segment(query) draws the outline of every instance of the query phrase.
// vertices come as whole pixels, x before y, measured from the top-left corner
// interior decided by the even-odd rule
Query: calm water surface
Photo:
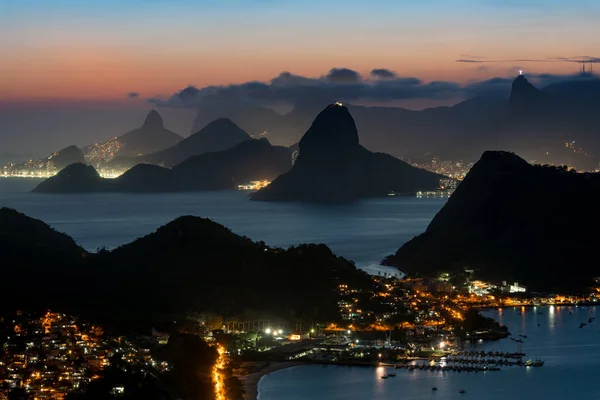
[[[194,215],[210,218],[239,234],[245,235],[256,241],[261,240],[270,245],[285,247],[302,243],[324,243],[330,246],[335,253],[354,261],[362,268],[372,273],[383,271],[397,273],[396,269],[381,267],[377,264],[408,240],[424,231],[433,217],[446,201],[442,199],[418,199],[411,197],[396,197],[368,200],[349,205],[336,206],[257,202],[249,201],[245,193],[238,191],[142,195],[136,194],[107,194],[53,195],[28,193],[41,181],[33,179],[0,178],[0,206],[12,207],[28,215],[42,220],[58,230],[67,233],[88,250],[94,250],[101,246],[112,248],[129,242],[155,230],[160,226],[182,215]]]
[[[397,377],[385,380],[379,379],[383,369],[327,366],[302,366],[276,372],[264,377],[259,384],[259,400],[363,400],[367,399],[388,400],[482,399],[490,400],[523,399],[573,400],[584,399],[600,399],[600,384],[598,372],[600,365],[600,322],[595,321],[580,329],[579,324],[596,315],[596,308],[578,307],[540,307],[524,309],[520,308],[486,312],[508,326],[513,335],[523,334],[528,336],[523,345],[523,350],[531,359],[540,358],[546,362],[541,368],[505,367],[500,372],[468,373],[397,370]],[[508,339],[498,341],[471,345],[475,349],[517,351],[516,344]],[[466,394],[457,393],[465,388]],[[432,391],[431,387],[438,387],[437,391]]]

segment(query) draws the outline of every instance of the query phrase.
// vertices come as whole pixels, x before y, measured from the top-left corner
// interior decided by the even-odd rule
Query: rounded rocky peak
[[[348,109],[340,103],[335,103],[328,106],[322,111],[318,115],[307,132],[302,138],[299,144],[300,150],[302,152],[313,149],[331,149],[353,147],[359,145],[359,138],[355,122]]]
[[[155,110],[151,110],[147,116],[143,125],[144,127],[157,128],[164,128],[163,120],[160,114]]]
[[[472,169],[481,169],[490,172],[517,170],[530,167],[530,165],[523,159],[514,153],[505,151],[485,151],[482,155],[480,159]]]

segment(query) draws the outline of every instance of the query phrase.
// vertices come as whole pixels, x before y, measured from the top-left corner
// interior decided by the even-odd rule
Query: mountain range
[[[167,192],[230,189],[253,180],[274,180],[271,184],[253,195],[254,200],[317,202],[346,202],[368,197],[378,197],[390,194],[407,194],[422,190],[435,190],[439,185],[440,175],[416,168],[389,155],[371,152],[360,146],[356,126],[347,108],[338,104],[332,104],[322,111],[299,143],[299,156],[292,168],[292,151],[287,148],[271,145],[267,139],[251,139],[228,119],[219,119],[174,147],[161,152],[172,160],[191,154],[189,149],[205,148],[205,144],[223,143],[221,139],[223,132],[230,132],[229,139],[236,136],[243,141],[231,149],[193,156],[169,169],[149,164],[138,164],[116,179],[103,179],[92,167],[79,163],[70,166],[38,185],[34,191],[42,193],[113,192]]]
[[[600,107],[600,79],[587,75],[551,84],[539,89],[530,84],[524,75],[520,75],[514,80],[508,97],[496,95],[484,95],[469,99],[450,107],[439,107],[416,111],[393,107],[372,107],[346,104],[356,122],[362,144],[371,151],[382,151],[404,159],[421,157],[426,154],[431,157],[454,160],[476,160],[483,151],[491,149],[502,149],[516,152],[538,163],[567,164],[582,169],[595,169],[598,165],[600,150],[600,115],[597,111]],[[211,103],[200,107],[192,130],[194,131],[215,118],[229,117],[243,129],[254,135],[266,131],[270,140],[276,144],[288,145],[298,142],[302,134],[310,127],[313,116],[327,104],[319,100],[297,103],[289,113],[283,115],[266,108],[241,102]],[[577,144],[575,149],[564,145],[573,141]]]
[[[229,149],[243,142],[251,139],[249,135],[230,120],[226,118],[222,118],[212,121],[202,128],[188,137],[170,146],[161,147],[150,154],[142,155],[138,157],[117,157],[108,165],[118,168],[129,168],[139,163],[159,165],[170,168],[186,160],[191,157],[210,152],[215,152]]]
[[[420,190],[436,190],[439,186],[440,175],[413,167],[405,162],[386,154],[371,152],[360,145],[357,128],[348,108],[338,103],[333,103],[320,112],[309,129],[299,142],[299,155],[291,170],[274,180],[271,184],[252,195],[253,200],[319,202],[346,202],[368,197],[379,197],[391,194],[413,194]]]
[[[427,276],[467,269],[475,270],[475,276],[479,279],[499,281],[513,279],[535,291],[575,291],[591,286],[594,277],[600,275],[595,263],[600,235],[597,227],[600,222],[600,209],[596,203],[600,193],[600,173],[577,173],[562,167],[531,165],[513,153],[489,150],[483,154],[444,206],[433,219],[425,232],[403,245],[396,253],[385,260],[384,264],[396,266],[407,273]]]

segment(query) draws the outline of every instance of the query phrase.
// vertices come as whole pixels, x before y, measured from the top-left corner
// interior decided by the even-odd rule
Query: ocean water
[[[446,199],[419,199],[412,197],[393,197],[366,200],[348,205],[309,205],[293,203],[271,203],[250,201],[244,192],[234,191],[164,194],[96,194],[60,195],[34,194],[29,192],[40,182],[36,179],[0,178],[0,206],[14,208],[32,217],[41,219],[57,230],[67,233],[86,249],[93,251],[100,247],[114,248],[154,231],[162,225],[182,215],[192,215],[210,218],[238,233],[257,241],[261,240],[272,246],[286,247],[303,243],[325,243],[337,254],[353,261],[360,267],[373,274],[381,272],[398,273],[396,269],[377,265],[384,257],[396,251],[402,244],[424,231],[433,217],[445,203]]]
[[[396,370],[397,376],[382,381],[383,368],[346,367],[338,366],[301,366],[275,372],[262,378],[259,384],[259,400],[369,400],[434,400],[439,399],[532,400],[536,399],[553,400],[600,399],[600,383],[597,379],[600,366],[600,322],[595,321],[579,329],[580,323],[596,316],[596,307],[538,307],[534,308],[520,308],[489,311],[485,313],[507,325],[513,335],[527,335],[522,350],[532,359],[541,358],[546,364],[540,368],[505,367],[500,371],[469,373]],[[516,344],[507,338],[499,341],[471,344],[473,349],[517,351]],[[463,395],[458,392],[462,389],[466,390]],[[437,387],[438,391],[432,391],[432,387]]]

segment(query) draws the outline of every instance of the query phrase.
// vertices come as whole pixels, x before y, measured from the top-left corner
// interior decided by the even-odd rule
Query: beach
[[[247,362],[242,365],[239,370],[238,377],[241,380],[244,387],[245,393],[244,400],[258,400],[258,386],[261,378],[266,375],[273,372],[284,369],[302,365],[306,365],[306,363],[301,361],[287,361],[283,362]],[[244,371],[249,371],[249,373],[244,373]]]

